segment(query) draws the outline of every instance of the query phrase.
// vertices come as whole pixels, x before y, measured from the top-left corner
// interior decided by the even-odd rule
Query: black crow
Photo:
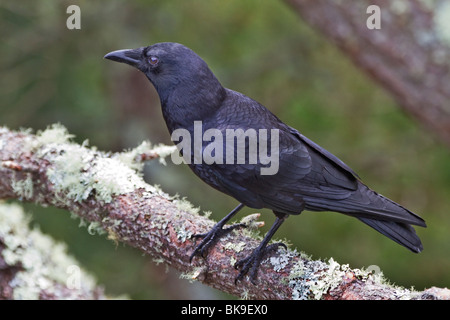
[[[411,225],[426,227],[424,220],[404,207],[368,188],[349,166],[335,156],[280,120],[260,103],[238,92],[223,87],[204,61],[192,50],[178,43],[159,43],[146,47],[115,51],[107,54],[104,58],[128,64],[142,71],[154,86],[159,94],[164,118],[170,133],[181,143],[177,145],[185,161],[197,176],[214,188],[238,200],[240,204],[206,234],[196,236],[204,238],[191,254],[191,259],[196,255],[206,256],[208,250],[222,236],[240,225],[224,226],[244,205],[255,209],[268,208],[276,215],[276,220],[260,244],[250,256],[236,263],[236,267],[241,269],[236,281],[248,273],[251,281],[255,283],[259,265],[265,254],[283,244],[278,243],[267,245],[270,239],[288,215],[299,215],[303,210],[318,211],[336,211],[356,218],[413,252],[420,252],[423,248],[420,240]]]

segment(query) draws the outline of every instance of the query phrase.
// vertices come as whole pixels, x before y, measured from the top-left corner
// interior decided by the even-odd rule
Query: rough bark
[[[399,106],[448,146],[450,146],[450,46],[450,2],[444,1],[397,0],[399,1],[380,0],[336,1],[322,0],[284,0],[301,17],[314,29],[319,31],[352,60],[354,64],[370,76],[397,100]],[[380,29],[369,29],[366,24],[373,12],[366,9],[371,5],[377,5],[380,9]]]
[[[206,217],[198,214],[187,201],[174,198],[143,181],[138,172],[139,164],[132,162],[147,158],[143,147],[121,154],[109,154],[70,142],[65,128],[54,126],[36,135],[26,132],[16,132],[0,127],[0,199],[17,199],[66,209],[90,223],[89,229],[107,233],[109,239],[125,243],[182,272],[186,278],[199,281],[223,291],[243,298],[262,299],[448,299],[448,290],[433,288],[421,293],[385,284],[382,275],[351,268],[347,265],[341,265],[331,259],[327,261],[312,260],[305,255],[294,250],[280,250],[261,264],[257,286],[245,279],[237,284],[233,281],[239,272],[233,268],[234,262],[248,255],[258,245],[258,239],[247,229],[232,232],[211,249],[207,259],[195,258],[190,264],[189,257],[195,246],[195,241],[190,235],[207,232],[215,223]],[[253,215],[243,218],[250,228],[258,226],[257,215]],[[167,149],[160,147],[146,152],[154,157]],[[1,277],[14,274],[4,268],[0,268]],[[0,232],[0,246],[4,242]]]

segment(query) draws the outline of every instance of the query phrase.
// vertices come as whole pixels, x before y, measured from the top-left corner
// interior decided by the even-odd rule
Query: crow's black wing
[[[290,214],[299,214],[304,208],[309,206],[305,202],[305,197],[319,199],[331,204],[336,201],[348,198],[359,187],[356,178],[331,161],[319,154],[284,128],[279,127],[279,157],[271,160],[279,163],[263,164],[259,163],[253,164],[248,163],[242,164],[214,164],[194,169],[195,172],[204,171],[200,176],[214,177],[210,184],[222,191],[234,197],[245,205],[256,208],[268,208],[278,212]],[[278,168],[276,174],[271,175],[263,174],[263,169],[271,166]]]
[[[232,164],[219,164],[191,166],[194,171],[206,182],[218,189],[234,197],[246,205],[255,208],[268,208],[278,212],[290,214],[299,214],[305,207],[304,196],[310,196],[319,199],[325,199],[330,202],[347,198],[358,188],[357,180],[350,168],[337,158],[319,147],[314,145],[309,145],[310,141],[303,137],[296,131],[283,123],[268,110],[255,101],[239,93],[232,92],[233,99],[229,101],[227,106],[210,121],[204,121],[205,129],[212,128],[220,130],[223,136],[227,135],[227,130],[240,130],[244,133],[254,129],[258,133],[262,130],[267,130],[267,140],[270,140],[271,130],[276,130],[278,134],[277,148],[279,156],[271,159],[277,162],[266,165],[259,163],[249,163],[248,159],[243,165],[236,162]],[[238,145],[238,141],[244,143],[242,139],[236,139],[235,150],[244,148],[248,153],[250,148],[249,141],[245,139],[245,145]],[[263,169],[274,165],[277,169],[276,175],[263,174]],[[261,147],[261,136],[258,142]]]

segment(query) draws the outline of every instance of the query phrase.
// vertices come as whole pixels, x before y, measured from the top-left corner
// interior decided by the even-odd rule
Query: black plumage
[[[272,236],[288,215],[299,215],[303,210],[318,211],[336,211],[356,218],[393,240],[414,252],[420,252],[423,248],[421,242],[411,225],[426,227],[424,220],[404,207],[368,188],[346,164],[326,150],[304,136],[295,129],[285,124],[258,102],[240,93],[223,87],[203,60],[189,48],[177,43],[159,43],[148,47],[110,52],[105,58],[129,64],[141,70],[155,87],[160,97],[163,115],[170,133],[178,129],[186,129],[194,136],[194,121],[201,121],[203,133],[210,129],[216,129],[225,136],[227,129],[276,130],[278,134],[278,166],[276,174],[262,175],[260,170],[268,166],[260,161],[251,164],[247,153],[246,162],[238,165],[235,153],[233,164],[227,164],[223,155],[224,163],[194,163],[195,146],[192,142],[191,155],[183,154],[191,160],[189,166],[197,176],[214,188],[237,199],[241,204],[217,224],[208,234],[199,235],[204,238],[191,257],[198,254],[205,255],[208,249],[218,238],[239,225],[223,229],[224,224],[245,205],[254,209],[267,208],[273,210],[277,219],[259,247],[254,250],[253,254],[237,263],[241,270],[237,281],[249,272],[252,282],[256,277],[259,264],[265,254],[281,244],[266,245]],[[202,141],[201,149],[204,151],[212,141]],[[244,149],[249,153],[249,139],[246,139]]]

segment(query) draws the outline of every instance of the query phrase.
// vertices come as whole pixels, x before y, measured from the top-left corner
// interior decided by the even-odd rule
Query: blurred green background
[[[393,99],[351,64],[339,51],[306,25],[281,1],[195,1],[105,1],[21,1],[5,0],[0,3],[0,124],[13,129],[25,128],[42,129],[55,122],[60,122],[81,141],[87,139],[102,150],[118,151],[139,145],[143,139],[171,144],[161,113],[158,96],[144,75],[130,67],[104,60],[102,56],[113,50],[138,47],[165,41],[181,42],[203,57],[224,85],[258,100],[290,125],[338,156],[354,169],[368,185],[421,215],[427,221],[428,229],[417,229],[426,249],[417,256],[354,219],[339,214],[306,212],[290,219],[277,233],[277,238],[287,238],[294,246],[316,258],[330,258],[357,268],[377,265],[391,282],[418,289],[433,286],[450,287],[450,244],[449,233],[450,151],[400,110]],[[64,211],[24,204],[33,217],[33,223],[55,238],[68,244],[70,252],[96,277],[110,295],[126,294],[135,299],[230,298],[225,295],[202,285],[178,279],[177,273],[153,262],[151,258],[134,249],[108,241],[104,236],[91,235]],[[204,211],[211,210],[216,221],[227,213],[238,203],[203,184],[186,166],[162,165],[154,161],[146,165],[146,181],[160,185],[167,193],[185,196]],[[81,30],[68,30],[66,7],[75,3],[81,7]],[[263,211],[262,219],[266,222],[265,233],[274,220],[270,211]],[[246,207],[244,213],[254,212]]]

